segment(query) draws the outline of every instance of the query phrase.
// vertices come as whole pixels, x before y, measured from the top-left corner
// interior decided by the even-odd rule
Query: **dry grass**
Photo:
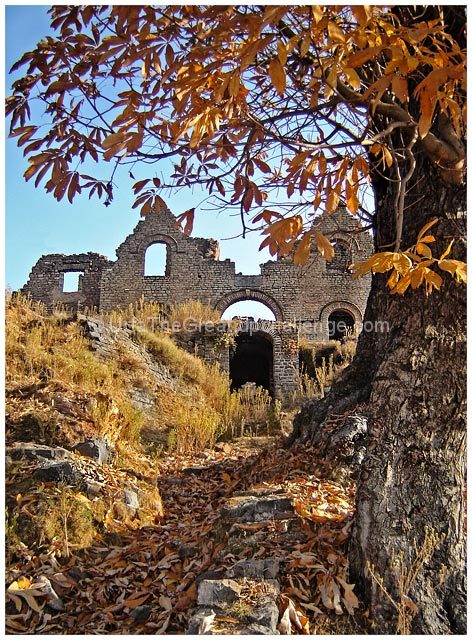
[[[34,385],[44,386],[44,396],[50,388],[52,402],[54,393],[60,390],[61,394],[72,399],[87,398],[87,420],[93,423],[95,434],[107,437],[112,442],[119,438],[138,446],[142,419],[129,400],[127,391],[128,383],[125,372],[114,360],[100,361],[90,349],[88,341],[81,334],[78,325],[65,319],[60,315],[47,315],[43,306],[20,296],[6,304],[6,328],[5,332],[6,354],[6,385],[9,390]],[[39,415],[39,424],[52,426],[56,417],[52,403],[49,410],[42,408]],[[51,433],[48,427],[48,438],[52,444]]]
[[[185,321],[191,319],[197,323],[214,322],[219,322],[221,318],[220,312],[212,308],[211,306],[196,300],[190,300],[186,302],[173,304],[170,307],[167,320],[171,326],[180,327],[185,327]]]

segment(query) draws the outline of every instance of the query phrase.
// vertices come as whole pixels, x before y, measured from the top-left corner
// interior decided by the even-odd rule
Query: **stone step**
[[[252,495],[234,496],[227,501],[221,512],[221,519],[227,522],[254,523],[271,520],[283,520],[295,516],[295,511],[292,499],[288,496],[283,494],[269,494],[264,496]]]
[[[200,635],[245,635],[249,634],[262,635],[272,635],[277,634],[277,626],[279,615],[279,610],[277,604],[277,598],[280,592],[280,586],[277,580],[273,579],[253,580],[243,575],[238,581],[230,578],[216,579],[205,579],[199,583],[197,593],[197,607],[190,618],[187,630],[187,634]],[[270,568],[272,576],[278,574],[278,562],[271,560],[261,561],[245,561],[234,565],[225,573],[241,573],[244,568],[253,573],[263,573],[264,569]]]

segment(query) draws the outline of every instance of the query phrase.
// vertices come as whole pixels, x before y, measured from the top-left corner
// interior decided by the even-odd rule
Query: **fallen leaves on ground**
[[[153,525],[133,530],[125,524],[111,521],[106,531],[88,548],[71,552],[66,558],[57,546],[35,554],[24,545],[19,546],[16,557],[7,569],[7,629],[9,633],[94,633],[147,634],[182,633],[186,628],[189,610],[196,605],[197,577],[206,572],[217,572],[244,558],[277,557],[281,564],[281,626],[291,633],[307,633],[321,612],[352,613],[359,606],[352,585],[348,583],[345,547],[353,511],[354,487],[331,480],[329,467],[316,461],[315,452],[306,446],[285,450],[276,445],[255,451],[250,445],[239,448],[234,445],[230,451],[212,450],[195,457],[166,456],[157,465],[159,490],[164,504],[164,516],[157,518]],[[227,534],[218,517],[225,500],[236,491],[246,490],[253,487],[282,490],[293,498],[298,516],[287,521],[239,525],[241,534],[235,545],[228,544]]]

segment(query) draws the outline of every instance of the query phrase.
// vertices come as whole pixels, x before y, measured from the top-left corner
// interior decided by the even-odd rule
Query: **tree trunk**
[[[465,633],[465,547],[464,506],[466,441],[465,410],[466,315],[465,287],[457,285],[445,272],[443,287],[426,298],[423,290],[408,290],[404,297],[388,295],[384,276],[375,277],[369,302],[370,316],[387,321],[390,329],[383,334],[375,331],[360,344],[361,358],[374,354],[369,402],[371,444],[363,466],[358,489],[357,508],[350,555],[352,572],[368,594],[373,618],[383,632],[408,631],[410,618],[412,633]],[[404,236],[407,246],[414,241],[421,226],[436,216],[441,221],[430,231],[441,239],[432,255],[437,255],[455,237],[454,258],[464,259],[465,218],[466,200],[465,187],[444,186],[427,163],[420,163],[406,209]],[[378,227],[383,233],[376,238],[376,245],[393,241],[392,187],[375,185],[381,197],[378,209]],[[377,583],[383,577],[383,588]]]
[[[442,288],[426,297],[424,289],[406,291],[405,296],[389,295],[384,274],[375,275],[355,359],[327,398],[308,407],[293,433],[300,439],[316,438],[324,419],[331,413],[340,413],[367,400],[369,417],[368,450],[359,478],[355,519],[350,549],[351,574],[368,602],[377,633],[466,633],[464,500],[466,439],[465,422],[465,309],[465,287],[454,282],[450,274],[444,273]],[[443,184],[431,164],[420,155],[406,202],[402,248],[413,244],[421,227],[436,216],[440,219],[430,232],[442,241],[432,244],[433,255],[439,256],[451,239],[455,238],[452,258],[465,259],[466,188]],[[374,186],[377,197],[376,251],[395,240],[394,183],[380,178]],[[388,331],[375,326],[375,321],[388,322]]]

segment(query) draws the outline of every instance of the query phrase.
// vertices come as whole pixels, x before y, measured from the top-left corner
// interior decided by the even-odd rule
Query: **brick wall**
[[[305,266],[296,266],[287,258],[267,262],[262,265],[260,274],[246,275],[236,272],[235,263],[229,260],[219,261],[219,246],[216,240],[188,237],[177,228],[175,218],[167,207],[162,206],[158,211],[148,214],[116,250],[117,261],[111,262],[104,257],[93,253],[68,256],[56,254],[43,256],[33,268],[28,281],[22,292],[44,302],[49,310],[57,302],[63,302],[76,308],[93,306],[105,311],[143,299],[163,303],[177,303],[195,299],[207,303],[223,312],[232,303],[243,300],[257,300],[267,305],[273,312],[277,321],[294,323],[304,337],[319,340],[328,340],[328,317],[334,310],[342,310],[349,313],[360,328],[370,287],[369,277],[353,280],[347,268],[350,263],[358,261],[370,254],[372,247],[371,237],[360,229],[359,222],[344,209],[322,219],[318,228],[338,247],[338,254],[332,263],[327,263],[314,247]],[[276,335],[271,337],[274,347],[274,383],[277,388],[290,388],[294,386],[295,373],[290,373],[291,361],[282,349],[283,337]],[[145,276],[145,257],[148,247],[156,243],[164,243],[167,249],[165,276]],[[63,274],[67,271],[82,271],[77,293],[63,293]]]

